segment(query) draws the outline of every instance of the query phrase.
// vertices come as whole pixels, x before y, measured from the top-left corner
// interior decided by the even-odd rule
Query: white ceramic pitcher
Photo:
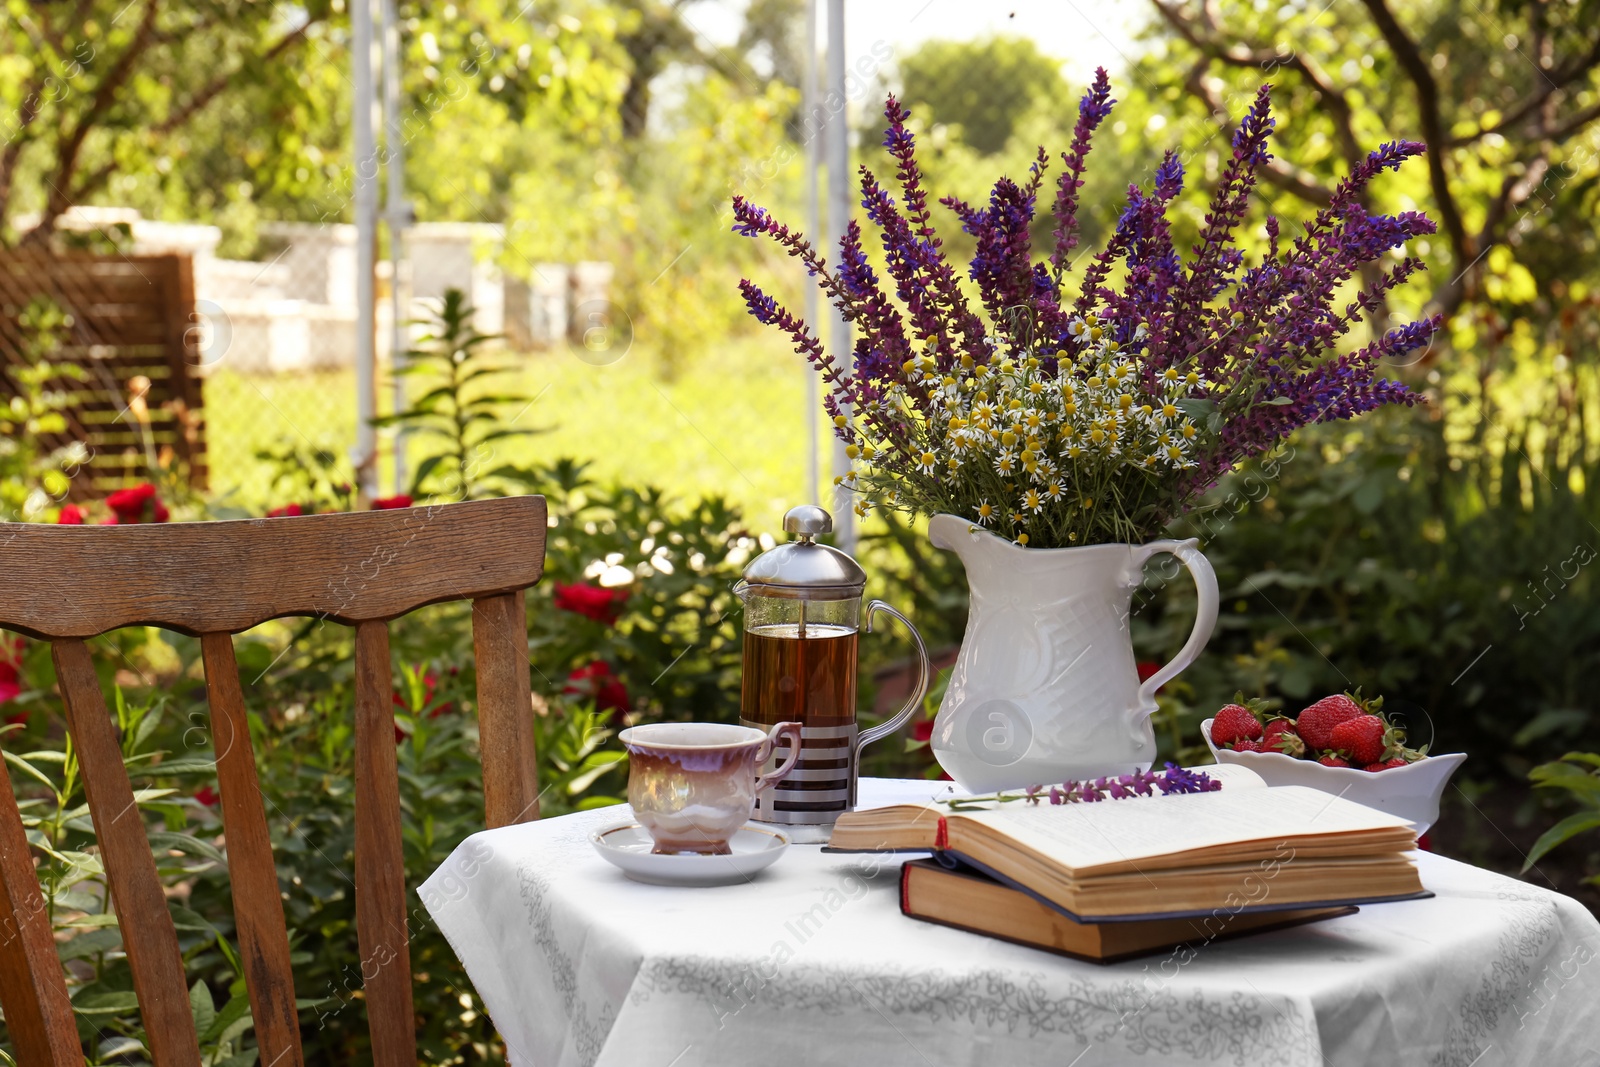
[[[1215,573],[1194,539],[1158,541],[1143,545],[1105,544],[1059,549],[1029,549],[1004,540],[957,516],[939,515],[930,520],[929,535],[934,546],[956,552],[965,565],[970,591],[970,612],[965,637],[931,735],[936,760],[960,786],[977,793],[1146,770],[1155,758],[1155,743],[1150,721],[1157,689],[1185,669],[1201,653],[1213,630],[1219,609]],[[1142,583],[1144,562],[1160,553],[1171,553],[1189,569],[1198,591],[1198,613],[1192,633],[1178,655],[1141,684],[1137,673],[1128,622],[1134,590]]]

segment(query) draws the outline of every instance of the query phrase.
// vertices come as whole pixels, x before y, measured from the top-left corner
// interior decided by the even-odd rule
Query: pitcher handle
[[[859,763],[859,752],[868,744],[901,729],[921,705],[931,682],[931,662],[923,640],[914,625],[900,612],[880,599],[869,602],[866,613],[866,631],[872,633],[874,615],[880,611],[900,621],[910,633],[918,658],[918,680],[908,701],[891,719],[859,734],[855,747],[855,762]],[[852,774],[851,788],[853,793],[857,775]]]
[[[1208,560],[1198,547],[1198,539],[1191,538],[1184,540],[1160,540],[1141,546],[1136,552],[1135,565],[1139,567],[1152,556],[1163,553],[1172,554],[1188,569],[1195,584],[1198,603],[1195,624],[1187,641],[1172,660],[1154,673],[1139,686],[1139,712],[1154,706],[1156,690],[1186,669],[1198,656],[1207,643],[1215,627],[1219,606],[1219,589],[1214,570]]]

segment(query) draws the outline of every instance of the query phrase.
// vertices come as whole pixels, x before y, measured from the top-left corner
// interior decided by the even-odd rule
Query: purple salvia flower
[[[1172,309],[1172,318],[1199,314],[1206,303],[1223,286],[1217,275],[1226,265],[1224,250],[1235,228],[1243,218],[1250,193],[1255,183],[1255,169],[1271,158],[1266,146],[1275,123],[1270,112],[1270,86],[1262,85],[1251,108],[1233,135],[1233,156],[1224,170],[1210,205],[1185,285],[1180,288]],[[1165,353],[1165,362],[1170,365],[1205,352],[1198,360],[1202,371],[1210,374],[1226,360],[1222,349],[1196,338],[1186,346],[1187,351]]]
[[[861,246],[860,224],[852,218],[840,243],[840,279],[844,287],[860,304],[859,318],[872,369],[864,371],[858,343],[857,371],[869,380],[882,381],[900,377],[900,366],[912,352],[900,313],[880,290],[877,278]]]
[[[1032,219],[1034,200],[1010,179],[1002,178],[993,186],[988,209],[977,211],[956,198],[946,197],[942,202],[962,218],[964,229],[976,238],[976,248],[970,267],[970,276],[977,284],[986,308],[995,321],[1001,321],[1007,308],[1025,306],[1033,289],[1033,272],[1029,257],[1029,225]]]
[[[1184,168],[1176,152],[1169,149],[1165,154],[1162,162],[1156,172],[1154,187],[1155,194],[1162,202],[1170,202],[1183,190]]]
[[[954,332],[960,335],[962,351],[982,363],[988,354],[982,323],[968,308],[953,270],[941,251],[942,243],[933,229],[920,167],[915,158],[915,140],[905,124],[911,113],[892,95],[887,98],[884,114],[888,122],[884,145],[896,162],[896,177],[900,184],[913,234],[920,243],[914,265],[923,274],[923,283],[932,290],[933,302],[950,321]],[[937,356],[942,370],[948,367],[950,353],[942,348]],[[863,183],[871,175],[863,173]]]
[[[920,341],[932,345],[937,352],[948,352],[954,347],[944,318],[941,314],[937,295],[930,289],[925,268],[933,252],[912,230],[908,221],[896,209],[893,199],[866,170],[862,168],[862,203],[870,220],[879,227],[888,271],[895,282],[897,296],[906,305],[913,330]]]
[[[1094,131],[1116,103],[1110,96],[1109,77],[1103,67],[1097,68],[1095,80],[1080,102],[1079,113],[1070,149],[1063,154],[1064,169],[1057,183],[1057,193],[1052,210],[1057,226],[1053,234],[1055,244],[1051,259],[1057,281],[1070,265],[1070,254],[1077,244],[1079,227],[1077,212],[1086,159]]]

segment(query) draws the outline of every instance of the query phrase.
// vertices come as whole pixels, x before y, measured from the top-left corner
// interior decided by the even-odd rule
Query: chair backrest
[[[155,1067],[200,1067],[200,1054],[177,937],[86,639],[126,625],[153,625],[201,638],[237,932],[263,1067],[298,1067],[303,1061],[287,930],[231,636],[273,618],[312,615],[355,628],[355,890],[358,937],[374,1059],[378,1067],[414,1067],[416,1055],[387,621],[426,604],[471,599],[487,825],[494,827],[538,818],[538,803],[523,591],[542,575],[547,515],[543,497],[522,497],[391,511],[208,523],[98,527],[0,524],[0,627],[52,642],[53,660]],[[82,1065],[84,1060],[46,910],[4,761],[0,763],[0,904],[11,912],[0,933],[0,1001],[19,1061],[27,1067]]]

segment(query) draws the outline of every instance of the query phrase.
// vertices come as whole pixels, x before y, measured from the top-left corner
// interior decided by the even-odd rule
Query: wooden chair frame
[[[496,827],[539,817],[523,591],[542,577],[548,511],[542,497],[521,497],[400,510],[259,520],[120,527],[75,527],[0,523],[0,628],[51,641],[53,660],[155,1067],[201,1067],[178,941],[142,822],[137,814],[117,735],[84,640],[124,626],[152,625],[201,638],[238,939],[263,1067],[300,1067],[303,1061],[287,930],[231,636],[274,618],[309,615],[355,627],[355,901],[374,1062],[378,1067],[414,1067],[416,1054],[387,622],[426,604],[471,599],[487,826]],[[5,764],[0,760],[0,906],[10,911],[0,931],[0,1001],[22,1067],[81,1067],[84,1060],[48,917]]]

